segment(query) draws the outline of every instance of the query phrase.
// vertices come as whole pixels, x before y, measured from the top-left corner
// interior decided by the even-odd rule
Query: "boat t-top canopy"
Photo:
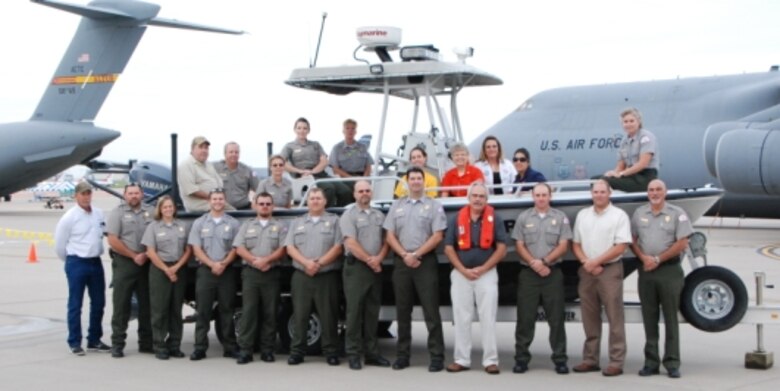
[[[401,62],[394,62],[388,51],[397,50],[400,46],[400,30],[392,27],[367,27],[358,29],[357,34],[360,45],[355,51],[355,59],[364,63],[359,65],[299,68],[293,71],[286,83],[294,87],[340,95],[355,93],[370,93],[384,95],[384,103],[379,126],[374,173],[380,172],[380,162],[385,162],[384,170],[391,166],[403,172],[409,165],[409,153],[413,147],[418,146],[425,149],[429,157],[428,168],[437,171],[440,177],[449,164],[447,149],[454,143],[464,143],[457,105],[457,95],[464,87],[494,86],[503,84],[500,78],[465,63],[465,59],[473,54],[473,49],[468,48],[463,52],[456,52],[460,60],[453,62],[442,61],[438,50],[431,45],[400,47]],[[412,123],[399,151],[391,153],[383,153],[383,145],[390,97],[398,97],[414,101]],[[423,132],[417,130],[421,99],[424,103],[430,128]],[[368,60],[357,58],[356,54],[360,48],[376,52],[381,62],[371,64]],[[440,105],[437,96],[448,96],[450,101],[450,115]]]
[[[502,85],[502,79],[467,64],[430,61],[420,61],[418,62],[386,62],[380,64],[306,68],[295,69],[286,83],[296,87],[341,95],[359,92],[385,94],[385,93],[402,98],[413,99],[422,95],[436,95],[447,94],[465,87]]]

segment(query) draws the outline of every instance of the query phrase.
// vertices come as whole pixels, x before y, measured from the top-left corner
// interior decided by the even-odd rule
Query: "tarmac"
[[[745,354],[756,349],[756,326],[740,324],[725,332],[711,333],[700,331],[687,324],[681,325],[682,379],[670,379],[664,374],[643,378],[636,374],[642,368],[644,336],[641,324],[627,324],[628,351],[624,375],[608,379],[599,373],[556,375],[549,359],[547,324],[537,322],[536,337],[531,347],[533,358],[526,374],[513,374],[514,323],[499,323],[497,328],[501,374],[492,377],[482,372],[478,323],[473,330],[472,370],[455,374],[427,372],[426,333],[424,323],[416,322],[413,326],[412,366],[402,372],[386,368],[366,367],[360,371],[349,370],[344,359],[340,367],[328,367],[323,357],[307,357],[303,365],[292,367],[286,364],[287,356],[279,354],[275,363],[256,362],[240,366],[233,360],[220,357],[222,350],[212,330],[208,359],[196,363],[186,359],[156,360],[152,355],[137,353],[136,321],[131,321],[125,359],[114,359],[105,353],[89,353],[83,357],[72,356],[67,349],[65,315],[67,286],[62,263],[54,254],[52,236],[56,223],[64,211],[44,209],[43,203],[33,201],[29,193],[17,193],[11,202],[0,202],[0,388],[7,390],[68,390],[101,389],[123,390],[232,389],[324,390],[407,389],[443,390],[474,389],[554,389],[601,390],[619,389],[648,390],[684,389],[693,390],[776,390],[780,385],[780,371],[776,366],[766,370],[746,369],[744,365]],[[729,268],[740,276],[748,289],[751,305],[756,301],[754,271],[765,271],[767,284],[780,284],[780,220],[702,218],[694,227],[708,236],[708,263]],[[580,323],[567,323],[569,366],[579,364],[584,337]],[[776,324],[764,326],[764,349],[769,352],[780,351],[780,327]],[[93,203],[107,211],[118,205],[118,200],[104,193],[97,192]],[[780,288],[764,290],[764,304],[780,308]],[[108,289],[103,341],[110,344],[111,293]],[[194,325],[186,324],[182,349],[188,354],[193,351]],[[451,362],[454,331],[449,323],[444,326],[447,362]],[[391,360],[395,358],[395,339],[380,339],[382,354]],[[625,284],[626,301],[636,297],[636,279],[627,278]],[[37,263],[28,263],[28,255],[33,242],[37,253]],[[112,271],[106,254],[103,258],[108,283]],[[602,346],[602,365],[606,364],[606,343],[604,339]],[[83,326],[86,326],[87,302],[85,298]],[[66,211],[75,203],[65,202]]]

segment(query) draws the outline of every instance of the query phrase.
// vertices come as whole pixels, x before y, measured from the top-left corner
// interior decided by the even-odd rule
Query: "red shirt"
[[[452,169],[445,173],[441,183],[441,187],[454,186],[461,186],[465,188],[461,189],[443,190],[444,191],[448,191],[450,196],[459,197],[464,197],[467,195],[467,191],[466,187],[474,182],[479,181],[484,182],[484,177],[481,170],[471,165],[467,165],[464,174],[460,177],[457,167]]]

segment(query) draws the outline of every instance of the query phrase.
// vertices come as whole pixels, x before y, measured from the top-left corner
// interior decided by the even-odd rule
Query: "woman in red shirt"
[[[456,189],[446,189],[441,191],[441,197],[447,197],[451,196],[460,197],[465,197],[467,194],[467,187],[474,182],[484,182],[484,177],[481,170],[470,164],[469,157],[469,152],[466,146],[461,143],[457,143],[450,148],[450,157],[455,165],[455,167],[445,173],[441,183],[441,187],[452,187],[457,186],[462,188]]]

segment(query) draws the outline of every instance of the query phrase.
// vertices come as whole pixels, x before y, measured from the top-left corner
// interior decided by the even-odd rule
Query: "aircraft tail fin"
[[[86,5],[72,4],[55,0],[31,0],[36,3],[83,16],[73,38],[31,119],[76,122],[94,120],[115,82],[123,71],[144,33],[148,25],[184,28],[206,31],[238,34],[242,32],[156,18],[160,9],[159,5],[134,0],[95,0]]]

